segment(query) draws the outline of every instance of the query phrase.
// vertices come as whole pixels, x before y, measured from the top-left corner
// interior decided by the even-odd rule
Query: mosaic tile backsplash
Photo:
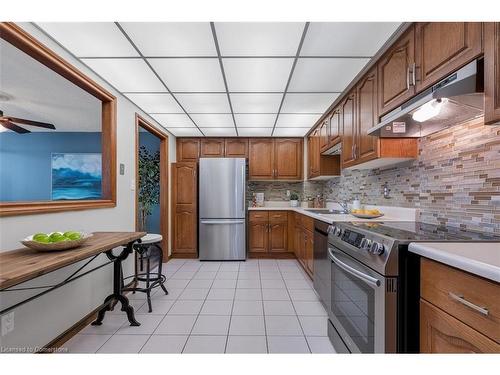
[[[265,200],[278,201],[285,201],[290,199],[286,195],[286,191],[288,190],[292,193],[297,193],[302,201],[309,197],[313,197],[324,194],[324,190],[325,186],[324,182],[315,181],[295,182],[281,182],[249,181],[247,188],[247,197],[251,199],[254,193],[264,192]]]
[[[326,182],[323,193],[327,199],[340,200],[351,200],[357,197],[364,203],[418,208],[420,212],[420,221],[441,225],[447,225],[471,230],[500,233],[500,127],[484,125],[482,121],[476,121],[466,124],[454,126],[419,140],[419,156],[416,160],[387,169],[343,171],[342,176]],[[386,183],[390,189],[389,199],[383,198],[383,187]]]

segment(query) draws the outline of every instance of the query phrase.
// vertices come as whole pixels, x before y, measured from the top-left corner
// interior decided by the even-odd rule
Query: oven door
[[[331,263],[331,278],[332,282],[331,301],[331,320],[338,333],[351,353],[386,353],[395,352],[395,343],[396,311],[396,297],[394,293],[386,300],[386,279],[382,276],[330,244],[328,250]],[[387,307],[391,310],[387,316]]]

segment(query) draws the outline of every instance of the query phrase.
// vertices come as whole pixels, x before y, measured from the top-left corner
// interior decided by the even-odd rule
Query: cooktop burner
[[[479,232],[467,231],[452,227],[441,226],[419,222],[375,222],[371,223],[363,222],[349,222],[351,226],[362,229],[403,242],[425,241],[430,242],[434,241],[438,242],[443,241],[451,242],[455,241],[459,242],[466,241],[479,241],[477,242],[488,241],[493,242],[500,241],[500,236],[492,234]]]

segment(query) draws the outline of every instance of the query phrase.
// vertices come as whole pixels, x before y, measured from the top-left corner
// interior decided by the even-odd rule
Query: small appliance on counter
[[[314,272],[314,286],[328,312],[328,335],[337,353],[418,353],[419,317],[419,257],[407,251],[409,243],[416,242],[498,242],[500,238],[491,234],[466,231],[450,227],[444,227],[418,222],[347,222],[334,223],[326,229],[318,220],[315,224]]]

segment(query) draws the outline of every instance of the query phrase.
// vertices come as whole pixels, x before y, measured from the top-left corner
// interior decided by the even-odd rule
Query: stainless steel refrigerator
[[[245,213],[246,200],[245,196],[246,186],[246,166],[244,158],[199,158],[199,260],[244,260],[246,256],[246,226]]]

